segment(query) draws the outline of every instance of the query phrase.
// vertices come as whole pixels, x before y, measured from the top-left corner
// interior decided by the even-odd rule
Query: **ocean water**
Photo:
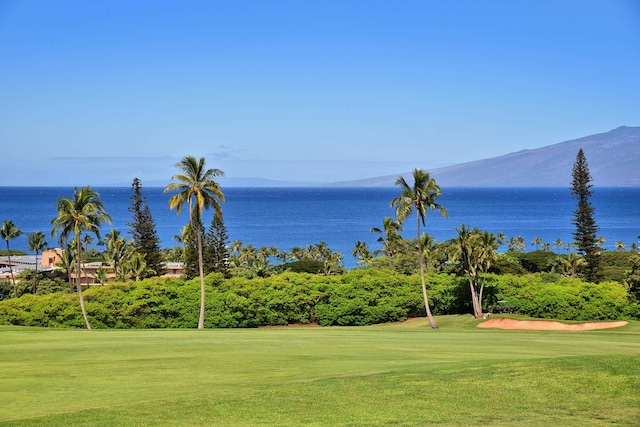
[[[397,188],[226,188],[223,214],[230,241],[238,240],[256,247],[274,246],[287,251],[295,246],[304,247],[324,240],[332,250],[343,253],[346,267],[356,266],[351,251],[357,240],[365,241],[372,251],[379,248],[376,235],[369,233],[372,227],[381,227],[384,216],[395,216],[389,202],[400,193]],[[558,239],[571,243],[574,227],[571,221],[576,204],[568,188],[445,188],[439,201],[448,211],[448,219],[435,212],[428,212],[426,230],[438,241],[455,237],[457,227],[463,224],[496,233],[502,231],[507,236],[524,236],[528,251],[536,248],[530,243],[537,237],[551,244]],[[616,241],[623,241],[627,247],[640,236],[640,188],[594,188],[593,203],[597,222],[607,250],[614,250]],[[50,235],[51,221],[56,215],[55,203],[59,196],[72,197],[74,188],[54,187],[0,187],[0,221],[11,219],[24,234],[40,230]],[[188,221],[186,209],[179,216],[168,208],[169,194],[164,194],[162,188],[142,188],[150,209],[163,247],[171,247],[178,244],[173,238]],[[131,218],[128,208],[131,202],[131,189],[127,187],[96,187],[112,220],[112,225],[104,224],[102,234],[114,228],[127,235]],[[405,222],[403,236],[413,238],[416,233],[416,220],[412,218]],[[27,251],[26,238],[22,236],[10,242],[11,248]],[[203,216],[207,229],[212,216],[210,211]],[[48,238],[49,245],[56,246],[57,238]]]

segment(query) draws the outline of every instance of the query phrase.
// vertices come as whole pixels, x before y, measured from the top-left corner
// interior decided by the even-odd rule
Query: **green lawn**
[[[243,330],[56,330],[0,326],[0,425],[160,426],[164,425],[245,426],[363,426],[484,425],[573,426],[640,425],[640,322],[634,322],[622,328],[586,332],[512,331],[477,329],[471,316],[438,317],[441,329],[433,332],[422,318],[402,324],[364,327],[247,329]]]

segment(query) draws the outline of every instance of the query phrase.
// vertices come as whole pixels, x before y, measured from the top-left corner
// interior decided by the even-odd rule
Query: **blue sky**
[[[328,182],[402,173],[419,166],[426,169],[531,149],[640,123],[640,0],[404,1],[164,1],[124,0],[98,1],[0,0],[0,137],[3,161],[0,170],[0,185],[88,185],[129,184],[135,176],[145,183],[168,183],[175,170],[174,164],[185,155],[206,156],[209,167],[221,168],[228,177],[259,177],[280,180]]]

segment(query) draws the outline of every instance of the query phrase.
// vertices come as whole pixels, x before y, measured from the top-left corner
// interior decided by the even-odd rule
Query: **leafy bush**
[[[549,251],[537,250],[535,251],[521,253],[515,252],[510,252],[511,255],[518,259],[521,266],[530,273],[545,272],[549,272],[551,261],[559,255]]]
[[[273,270],[277,273],[281,273],[287,271],[295,273],[306,273],[317,274],[323,271],[323,263],[318,261],[304,260],[299,261],[295,261],[282,264],[273,267]]]
[[[322,325],[363,325],[401,320],[425,315],[420,276],[402,274],[388,270],[356,269],[342,275],[329,276],[288,272],[265,278],[240,278],[224,279],[222,275],[214,273],[205,277],[206,297],[205,326],[229,328],[318,323]],[[534,317],[574,320],[601,320],[640,316],[638,303],[629,299],[625,286],[616,282],[588,283],[547,273],[524,275],[487,275],[484,293],[485,308],[504,298],[519,313]],[[94,328],[192,328],[197,325],[200,297],[200,279],[188,280],[155,277],[138,282],[119,283],[115,282],[89,288],[84,293],[88,315]],[[0,302],[0,324],[55,327],[84,327],[77,294],[57,293],[45,295],[25,295]],[[432,312],[438,315],[470,312],[469,284],[464,276],[430,273],[425,276]]]
[[[546,275],[535,275],[519,276],[505,275],[498,278],[500,293],[500,299],[507,299],[516,312],[536,318],[551,318],[569,320],[611,320],[623,318],[628,305],[626,288],[617,282],[602,282],[597,284],[585,282],[578,279],[573,279],[558,277],[556,282],[545,281]]]

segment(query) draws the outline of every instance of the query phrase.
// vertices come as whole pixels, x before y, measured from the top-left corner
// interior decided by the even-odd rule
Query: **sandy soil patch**
[[[576,324],[567,324],[555,321],[527,320],[522,321],[505,318],[493,318],[477,325],[478,328],[493,328],[515,330],[543,330],[566,331],[579,331],[601,329],[619,327],[628,324],[628,321],[599,322],[591,322]]]

